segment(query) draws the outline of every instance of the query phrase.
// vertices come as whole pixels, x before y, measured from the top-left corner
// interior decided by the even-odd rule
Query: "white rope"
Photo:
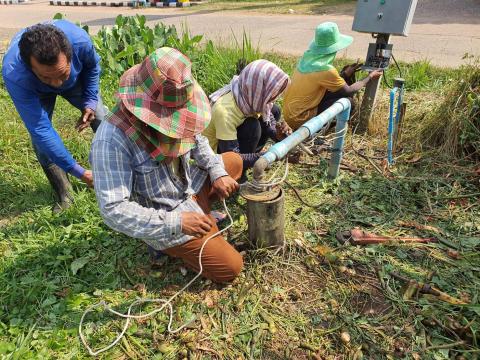
[[[289,165],[288,160],[288,156],[286,156],[284,161],[285,167],[284,175],[280,178],[275,178],[280,166],[275,169],[270,179],[264,182],[260,181],[256,181],[254,178],[251,182],[246,182],[244,186],[250,187],[254,190],[262,192],[275,186],[282,184],[286,179],[288,175],[288,171]],[[327,135],[319,135],[318,133],[314,136],[310,138],[308,142],[312,144],[317,138],[321,137],[327,142],[332,142],[340,138],[344,137],[347,131],[347,126],[345,128]],[[308,147],[310,145],[303,144]]]
[[[307,140],[304,144],[304,145],[308,147],[312,147],[316,139],[320,138],[325,142],[332,142],[339,138],[341,138],[345,136],[347,132],[347,127],[346,127],[342,129],[325,135],[320,133],[320,132],[315,134],[314,136],[308,139]]]
[[[199,254],[199,271],[196,276],[189,281],[183,288],[178,291],[167,300],[163,299],[151,299],[145,298],[134,301],[129,307],[126,314],[121,313],[114,310],[103,301],[93,305],[86,309],[81,318],[79,325],[79,334],[81,341],[91,356],[96,356],[114,347],[123,337],[130,323],[130,319],[144,319],[164,310],[167,306],[169,310],[169,320],[167,329],[169,333],[173,334],[180,331],[191,323],[193,319],[185,323],[176,329],[172,330],[171,327],[173,319],[173,312],[172,301],[189,287],[194,281],[200,277],[203,271],[202,257],[203,251],[208,241],[223,233],[233,225],[233,220],[224,200],[221,201],[231,223],[223,229],[208,237],[202,245]],[[125,323],[122,330],[116,338],[110,345],[95,351],[89,346],[82,331],[82,326],[86,315],[91,312],[97,307],[101,307],[113,314],[126,319]],[[131,315],[131,310],[134,306],[144,303],[163,303],[162,306],[146,314],[140,315]]]
[[[273,187],[279,185],[284,182],[288,175],[288,157],[285,157],[284,163],[285,165],[285,170],[283,176],[280,178],[274,178],[280,167],[276,168],[274,172],[270,178],[270,179],[265,182],[257,181],[254,179],[250,182],[245,183],[244,187],[245,186],[251,187],[253,189],[261,192]]]

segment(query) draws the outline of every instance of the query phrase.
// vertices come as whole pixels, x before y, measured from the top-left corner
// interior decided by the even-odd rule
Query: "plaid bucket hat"
[[[185,55],[173,48],[164,47],[158,49],[139,64],[126,71],[121,77],[117,96],[128,111],[141,121],[164,135],[176,139],[184,139],[191,138],[200,133],[208,126],[211,117],[209,100],[203,90],[196,82],[191,73],[191,62]]]
[[[165,47],[157,50],[146,58],[142,63],[135,66],[128,70],[122,75],[117,96],[119,100],[111,112],[107,115],[106,120],[121,129],[129,138],[147,151],[154,160],[161,161],[167,161],[180,156],[191,150],[196,145],[195,136],[203,131],[208,125],[211,119],[210,106],[207,96],[191,75],[191,61],[184,55],[176,49]]]

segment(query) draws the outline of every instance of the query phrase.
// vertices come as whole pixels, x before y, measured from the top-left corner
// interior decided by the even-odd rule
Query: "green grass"
[[[476,159],[480,159],[480,70],[478,60],[473,63],[462,67],[461,76],[454,81],[445,89],[442,103],[433,112],[427,113],[423,119],[421,129],[421,136],[423,136],[428,144],[438,147],[443,151],[453,156],[466,156]]]
[[[227,236],[237,247],[246,249],[244,272],[232,285],[223,287],[199,280],[175,302],[175,325],[197,316],[191,328],[173,336],[166,333],[167,318],[164,313],[143,322],[134,322],[121,344],[100,358],[107,359],[310,359],[314,355],[323,359],[449,359],[461,354],[465,359],[476,359],[480,351],[477,335],[480,328],[478,298],[480,291],[480,243],[479,196],[461,197],[479,192],[475,164],[449,157],[433,149],[419,154],[413,135],[402,143],[400,156],[392,173],[379,174],[363,159],[358,157],[352,147],[373,157],[385,157],[385,137],[380,134],[374,137],[348,136],[344,160],[359,170],[355,173],[344,170],[336,181],[326,180],[327,153],[317,158],[303,158],[301,164],[291,166],[289,180],[309,202],[321,204],[317,210],[304,207],[286,187],[286,249],[279,255],[248,246],[244,201],[240,199],[228,201],[236,223]],[[90,305],[104,299],[123,311],[138,297],[166,297],[184,285],[194,274],[181,275],[178,261],[169,259],[162,267],[152,266],[143,242],[116,233],[105,226],[100,218],[93,193],[75,180],[75,205],[58,216],[51,213],[52,193],[32,151],[27,133],[4,88],[0,87],[0,359],[77,359],[88,358],[78,339],[77,329],[81,314]],[[384,235],[438,235],[434,229],[459,248],[460,260],[451,259],[444,244],[353,247],[339,245],[335,239],[335,232],[355,226]],[[417,112],[430,110],[425,104],[459,71],[442,71],[421,65],[400,64],[413,79],[408,94],[407,131],[414,131],[411,122]],[[239,50],[211,49],[210,53],[198,53],[196,73],[202,86],[211,91],[233,75]],[[91,132],[79,136],[73,128],[78,113],[64,101],[58,101],[54,122],[67,146],[83,165],[87,165]],[[466,299],[473,305],[458,307],[422,295],[403,300],[403,285],[388,274],[391,270],[422,282],[433,271],[431,283],[453,296]],[[88,319],[86,333],[94,348],[104,345],[120,331],[122,322],[95,312]],[[108,105],[112,104],[117,79],[102,79],[102,92]],[[263,54],[291,73],[296,59]],[[386,127],[385,96],[381,96],[377,116]],[[436,347],[454,343],[464,339],[466,344],[444,349]],[[414,222],[433,228],[420,230],[407,227]],[[352,341],[344,343],[341,339],[341,332],[349,332]]]

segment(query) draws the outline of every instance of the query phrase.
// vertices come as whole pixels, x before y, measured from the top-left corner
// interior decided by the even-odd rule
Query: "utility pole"
[[[381,77],[377,79],[371,79],[366,86],[359,112],[359,123],[357,129],[357,133],[364,133],[368,131],[370,125],[373,112],[375,105],[377,93],[381,81]],[[378,34],[376,40],[376,45],[384,45],[389,43],[390,34]]]

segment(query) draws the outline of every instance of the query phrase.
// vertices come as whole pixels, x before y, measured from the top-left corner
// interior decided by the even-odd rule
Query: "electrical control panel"
[[[392,54],[393,44],[386,44],[370,43],[369,46],[366,59],[364,64],[362,67],[363,70],[369,71],[381,69],[385,69],[388,67]]]
[[[387,34],[407,36],[410,28],[417,3],[417,0],[357,0],[357,5],[352,30],[360,32],[382,34]]]

